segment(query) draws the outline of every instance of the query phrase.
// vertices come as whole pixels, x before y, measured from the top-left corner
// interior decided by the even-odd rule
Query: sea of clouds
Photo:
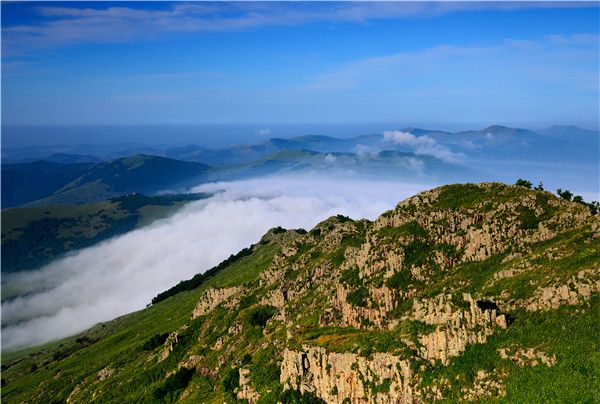
[[[4,277],[2,287],[19,288],[22,296],[2,304],[2,349],[11,349],[38,344],[75,334],[95,324],[145,307],[154,296],[179,282],[216,265],[224,259],[255,242],[269,229],[277,226],[309,229],[326,218],[336,214],[343,214],[356,219],[363,218],[373,219],[405,198],[430,187],[431,185],[384,181],[351,180],[321,177],[273,177],[241,181],[204,184],[193,190],[199,192],[214,192],[213,197],[190,203],[169,218],[158,221],[149,226],[106,241],[59,260],[37,271]]]

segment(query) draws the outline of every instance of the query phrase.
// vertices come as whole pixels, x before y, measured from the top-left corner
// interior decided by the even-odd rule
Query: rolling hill
[[[46,197],[54,193],[82,175],[94,164],[92,163],[62,164],[53,162],[39,161],[22,164],[2,164],[1,172],[2,186],[2,208],[21,205]]]
[[[93,245],[109,238],[135,229],[167,216],[187,202],[207,197],[207,194],[171,194],[148,197],[140,194],[131,194],[92,204],[51,206],[2,209],[2,221],[1,268],[3,274],[8,273],[36,269],[69,252]],[[10,296],[3,292],[3,299]]]
[[[548,192],[494,183],[446,185],[406,199],[374,221],[355,220],[339,215],[325,220],[309,231],[272,229],[259,242],[210,271],[181,284],[150,307],[97,326],[80,335],[40,347],[2,355],[2,402],[60,401],[79,402],[224,402],[301,403],[475,401],[498,402],[595,402],[600,386],[598,377],[600,318],[600,220],[586,206],[557,198]]]
[[[149,194],[170,189],[180,188],[200,183],[204,180],[209,169],[207,165],[201,163],[181,161],[157,156],[135,155],[96,164],[88,168],[84,173],[53,193],[30,204],[32,206],[43,206],[61,204],[77,204],[92,203],[134,192]]]

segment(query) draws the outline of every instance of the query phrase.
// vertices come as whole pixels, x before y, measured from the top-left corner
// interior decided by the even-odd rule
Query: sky
[[[284,2],[201,3],[167,2],[18,3],[2,2],[2,125],[113,125],[292,124],[375,122],[447,124],[461,122],[480,124],[502,123],[534,126],[569,124],[597,128],[599,117],[599,3],[448,2],[442,3]]]

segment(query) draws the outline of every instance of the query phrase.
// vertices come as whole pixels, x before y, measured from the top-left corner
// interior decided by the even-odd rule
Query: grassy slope
[[[137,194],[86,205],[62,205],[34,208],[10,208],[2,211],[2,272],[13,272],[36,268],[49,262],[64,253],[92,245],[107,238],[141,227],[169,215],[189,201],[204,198],[204,194],[148,197]]]
[[[260,289],[233,309],[218,307],[209,315],[190,322],[190,313],[200,294],[209,286],[223,287],[243,284],[257,287],[257,275],[268,266],[277,248],[273,243],[258,246],[255,253],[236,262],[194,291],[181,293],[149,308],[96,327],[85,335],[92,340],[101,337],[99,341],[77,351],[68,357],[44,363],[61,352],[77,347],[76,337],[45,346],[41,351],[34,349],[3,355],[3,366],[13,364],[2,373],[7,385],[1,391],[5,402],[29,400],[50,402],[51,398],[65,399],[78,384],[85,390],[76,398],[86,401],[96,394],[109,402],[137,401],[144,402],[173,401],[179,398],[184,402],[221,402],[230,395],[220,384],[229,380],[227,366],[217,375],[194,374],[188,382],[184,397],[179,397],[183,390],[175,388],[159,399],[155,393],[168,384],[168,375],[177,368],[177,363],[190,355],[201,355],[209,368],[217,365],[224,352],[209,348],[238,320],[249,324],[237,338],[233,351],[228,353],[230,362],[252,369],[252,384],[263,396],[263,402],[275,402],[282,389],[278,382],[278,353],[273,344],[277,340],[285,341],[285,332],[281,321],[270,321],[264,329],[252,325],[253,314],[262,309],[257,303],[265,291]],[[445,392],[449,402],[459,400],[461,389],[471,385],[478,369],[509,373],[505,382],[507,395],[498,401],[513,402],[598,402],[600,387],[600,297],[596,294],[587,303],[544,312],[515,311],[510,313],[513,321],[507,330],[499,330],[483,344],[470,345],[464,354],[451,360],[448,366],[427,366],[423,373],[423,387],[440,376],[451,381]],[[486,296],[506,289],[515,299],[530,296],[535,286],[543,286],[556,279],[565,279],[582,269],[600,267],[600,239],[591,237],[591,228],[587,225],[549,240],[531,245],[528,254],[505,260],[505,253],[480,262],[460,264],[419,289],[418,296],[434,296],[447,287],[458,287],[453,293],[470,292]],[[317,345],[339,352],[359,352],[364,356],[376,351],[406,353],[406,348],[398,338],[424,329],[425,324],[405,321],[392,331],[357,330],[350,327],[319,327],[310,313],[313,296],[306,295],[292,312],[306,314],[303,325],[291,343]],[[512,346],[536,347],[557,358],[557,366],[518,367],[513,363],[500,357],[496,348]],[[147,352],[140,348],[152,336],[172,331],[187,323],[189,328],[182,334],[184,340],[164,362],[155,362],[157,350]],[[290,264],[304,257],[311,257],[301,272],[308,271],[317,260],[329,260],[339,266],[338,251],[329,252],[317,251],[317,245],[300,245],[298,254],[289,258]],[[524,274],[494,282],[494,272],[528,262],[533,268]],[[472,190],[461,188],[462,204],[471,206],[484,200]],[[102,383],[98,382],[97,372],[107,365],[120,371]],[[549,250],[561,252],[562,257],[556,261],[543,258]],[[511,188],[505,198],[518,198],[522,190]],[[419,229],[407,227],[395,231],[403,234],[407,232],[422,233]],[[357,242],[351,238],[340,246],[341,250]],[[347,274],[341,281],[354,283],[352,274]],[[359,240],[363,225],[356,223]],[[33,362],[40,368],[31,371]],[[456,209],[461,207],[448,200]]]
[[[201,293],[210,286],[220,287],[255,282],[258,278],[258,273],[268,265],[277,249],[274,245],[263,245],[252,256],[243,258],[225,269],[198,289],[181,293],[148,308],[97,326],[82,334],[40,347],[4,354],[2,358],[3,367],[9,367],[2,372],[2,378],[7,384],[2,390],[2,399],[7,402],[16,402],[30,397],[33,390],[39,395],[35,400],[65,400],[75,386],[85,380],[92,382],[96,380],[98,371],[106,366],[117,367],[125,370],[119,377],[111,378],[110,387],[104,387],[101,392],[107,395],[108,401],[120,402],[143,401],[161,401],[152,399],[152,392],[160,386],[165,375],[176,363],[173,358],[157,365],[148,364],[146,360],[149,353],[142,349],[143,344],[155,335],[174,331],[183,325],[190,323],[190,315]],[[75,342],[83,338],[98,341],[89,345]],[[74,352],[62,360],[58,358],[69,351]],[[60,372],[60,380],[53,379]],[[33,364],[38,368],[31,372]],[[194,331],[194,322],[189,328]],[[203,380],[196,378],[199,383]]]
[[[156,156],[142,155],[136,155],[96,164],[78,178],[67,184],[53,195],[35,202],[36,206],[43,206],[57,204],[71,204],[90,203],[116,196],[133,192],[152,193],[184,185],[191,181],[196,181],[206,175],[210,167],[201,163],[183,161]]]

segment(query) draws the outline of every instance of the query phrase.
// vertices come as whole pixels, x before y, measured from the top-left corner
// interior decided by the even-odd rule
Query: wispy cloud
[[[125,6],[101,7],[41,6],[36,9],[38,16],[42,17],[41,22],[22,24],[11,24],[3,18],[3,52],[8,53],[34,48],[82,43],[106,43],[159,38],[165,34],[220,31],[240,31],[270,26],[300,25],[317,22],[347,22],[362,23],[377,19],[432,17],[460,11],[495,10],[512,10],[530,8],[596,7],[594,2],[382,2],[294,3],[290,2],[217,2],[213,3],[176,3],[161,9]]]
[[[569,84],[597,89],[597,73],[592,77],[574,68],[575,72],[570,72],[574,61],[598,60],[600,37],[594,33],[579,33],[572,35],[555,35],[533,40],[529,39],[525,40],[509,38],[497,43],[484,46],[465,46],[441,45],[409,52],[403,52],[357,60],[340,65],[310,78],[297,88],[308,91],[335,91],[355,89],[361,86],[376,87],[383,77],[387,77],[386,86],[398,81],[407,81],[409,77],[414,77],[420,79],[425,76],[434,77],[441,75],[451,77],[455,72],[457,77],[469,70],[473,70],[472,80],[492,78],[493,88],[497,88],[496,84],[509,70],[511,75],[527,79],[530,84],[541,82],[545,85],[548,80],[555,82],[557,76],[570,77]],[[439,83],[435,88],[435,93],[428,94],[426,85],[421,84],[414,95],[433,95],[441,93]],[[481,86],[476,86],[478,95],[494,95]],[[453,94],[448,88],[444,93],[447,97]],[[466,91],[474,91],[462,88],[461,95]],[[544,60],[545,64],[540,64],[539,60]]]

